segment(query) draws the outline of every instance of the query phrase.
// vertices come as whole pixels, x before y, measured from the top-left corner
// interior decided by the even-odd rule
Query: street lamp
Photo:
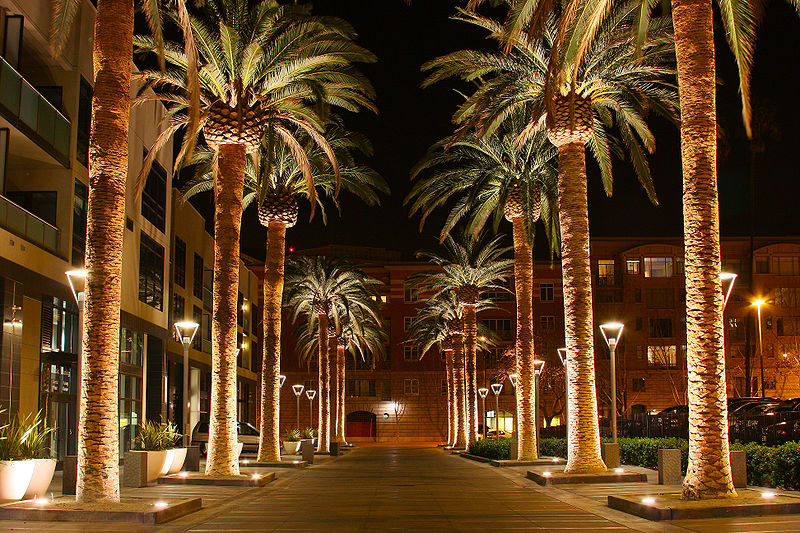
[[[491,385],[492,392],[494,393],[496,400],[495,418],[496,420],[496,441],[500,442],[499,441],[499,430],[500,432],[499,423],[499,395],[503,388],[503,383],[495,383]]]
[[[724,309],[728,301],[733,289],[735,282],[737,278],[737,274],[728,272],[722,272],[720,275],[720,279],[722,284],[723,294],[723,309]]]
[[[282,387],[284,383],[286,380],[286,376],[284,375],[279,375],[279,387]]]
[[[568,424],[568,418],[569,383],[569,379],[567,363],[567,348],[560,348],[556,350],[562,364],[564,368],[565,378],[564,405],[564,421],[565,431],[567,430]]]
[[[318,391],[311,389],[305,391],[306,396],[309,400],[310,423],[309,427],[314,428],[313,409],[313,402],[317,392]]]
[[[297,408],[296,410],[297,414],[296,423],[296,427],[299,431],[299,421],[300,417],[299,413],[300,397],[302,394],[304,389],[304,385],[296,384],[291,387],[296,397],[297,404]]]
[[[77,375],[75,381],[77,389],[77,394],[80,398],[82,383],[82,368],[84,352],[83,344],[84,324],[84,309],[86,280],[87,274],[86,270],[71,270],[65,272],[71,291],[78,307],[79,314],[78,319],[79,330],[78,339]],[[9,374],[13,375],[13,372]]]
[[[757,307],[758,329],[758,336],[759,356],[760,362],[761,384],[761,394],[762,398],[765,397],[764,382],[764,366],[763,351],[762,336],[761,313],[761,307],[767,302],[763,299],[757,299],[751,304]]]
[[[517,373],[507,375],[514,391],[514,410],[512,414],[512,426],[515,431],[518,422],[517,417],[518,409],[518,405],[517,386],[519,377]]]
[[[188,445],[190,432],[189,423],[189,416],[191,405],[191,400],[189,396],[189,350],[197,331],[199,327],[198,323],[190,321],[183,321],[174,323],[176,333],[183,348],[183,390],[182,394],[183,402],[182,417],[183,439],[185,444]]]
[[[537,446],[537,457],[539,454],[539,419],[540,391],[540,376],[542,373],[545,366],[545,360],[533,360],[534,368],[534,413],[535,435]]]
[[[479,388],[478,391],[479,396],[482,400],[483,411],[482,420],[483,433],[483,437],[485,440],[487,431],[486,424],[486,399],[489,389],[487,388]]]
[[[613,442],[617,443],[617,412],[616,403],[617,405],[616,391],[615,350],[624,329],[624,324],[616,322],[605,323],[599,326],[601,330],[604,338],[609,347],[610,353],[611,392],[611,398],[612,402],[611,411],[611,429]]]

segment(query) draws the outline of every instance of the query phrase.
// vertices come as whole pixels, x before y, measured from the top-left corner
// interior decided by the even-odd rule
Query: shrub
[[[169,449],[178,446],[182,437],[177,431],[177,427],[169,421],[158,423],[154,421],[147,421],[139,426],[139,433],[136,438],[139,449],[147,451],[160,451]]]
[[[545,456],[550,456],[563,458],[567,457],[567,438],[542,438],[539,442],[540,455]]]
[[[771,478],[775,486],[787,489],[800,489],[800,443],[791,442],[782,445],[774,449],[772,456],[772,469]]]
[[[296,429],[289,429],[284,435],[284,441],[289,442],[296,442],[301,440],[301,434],[300,430]]]
[[[44,447],[45,437],[55,428],[47,428],[40,412],[20,418],[18,415],[10,422],[0,427],[0,460],[16,460],[37,458]],[[0,414],[6,410],[0,408]]]
[[[498,440],[491,438],[490,438],[471,443],[468,450],[470,454],[494,460],[509,460],[511,455],[510,453],[512,442],[515,447],[517,442],[510,439],[502,438]]]
[[[772,480],[773,463],[773,458],[776,448],[765,446],[755,443],[749,443],[745,444],[737,443],[731,443],[731,450],[743,450],[746,454],[747,481],[749,485],[772,486],[776,483]]]

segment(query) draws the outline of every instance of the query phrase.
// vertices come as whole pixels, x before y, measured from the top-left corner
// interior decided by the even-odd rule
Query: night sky
[[[309,224],[307,204],[302,201],[299,224],[287,232],[287,245],[299,249],[334,244],[350,244],[382,247],[404,251],[410,256],[414,250],[434,246],[440,225],[434,216],[419,234],[418,219],[410,220],[402,202],[409,189],[408,172],[432,143],[452,132],[450,118],[460,100],[453,81],[422,90],[420,64],[439,55],[464,48],[490,49],[493,45],[478,30],[448,18],[461,3],[453,0],[416,0],[410,7],[400,0],[316,0],[314,12],[345,17],[359,32],[358,42],[378,55],[378,63],[361,66],[376,87],[380,114],[345,115],[348,127],[366,134],[374,144],[375,156],[367,161],[387,179],[393,192],[378,208],[367,208],[343,192],[341,218],[332,210],[326,227],[318,216]],[[762,116],[773,117],[765,151],[757,157],[754,167],[757,178],[756,210],[757,216],[756,234],[764,235],[800,234],[797,218],[800,183],[797,154],[800,144],[800,114],[796,83],[800,69],[800,21],[787,2],[772,0],[760,32],[753,83],[754,109]],[[589,160],[590,227],[593,234],[607,236],[682,235],[679,138],[677,129],[667,123],[652,121],[658,150],[650,159],[660,206],[652,206],[625,161],[614,161],[614,198],[606,198],[597,172]],[[743,235],[749,232],[749,193],[750,151],[741,123],[737,81],[732,56],[717,25],[718,111],[721,133],[719,168],[722,232],[727,235]],[[264,256],[266,232],[258,223],[254,207],[243,215],[242,251],[260,259]],[[203,213],[210,213],[210,195],[194,200]],[[540,241],[538,255],[546,254],[545,244]],[[500,227],[510,235],[510,225]]]

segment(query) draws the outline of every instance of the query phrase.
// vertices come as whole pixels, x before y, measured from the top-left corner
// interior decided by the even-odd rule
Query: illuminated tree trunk
[[[454,443],[456,431],[455,429],[456,423],[455,390],[454,375],[453,352],[452,348],[444,348],[443,350],[445,355],[446,367],[447,403],[447,445],[451,447]]]
[[[469,443],[477,442],[478,403],[477,405],[477,371],[476,356],[477,328],[476,305],[469,305],[462,305],[464,321],[464,341],[466,372],[466,397],[467,413],[466,422],[468,430],[467,437]]]
[[[336,381],[336,411],[337,409],[335,439],[338,442],[342,443],[346,442],[345,433],[345,346],[339,345],[336,352],[336,373],[335,377]]]
[[[681,145],[683,172],[683,204],[684,212],[688,395],[689,405],[689,464],[683,487],[683,497],[689,499],[737,496],[732,481],[729,452],[725,363],[723,341],[723,303],[721,281],[718,200],[716,172],[716,142],[715,71],[712,6],[710,0],[672,0],[681,112]]]
[[[453,357],[455,392],[455,400],[454,404],[456,417],[456,427],[454,443],[454,447],[458,449],[463,449],[467,447],[468,429],[468,420],[466,411],[465,390],[465,361],[462,335],[454,335],[452,344],[453,348]]]
[[[328,317],[324,314],[318,314],[319,328],[318,390],[319,398],[319,402],[318,413],[319,417],[318,424],[318,451],[323,452],[329,452],[330,436],[330,369],[329,354]]]
[[[568,435],[568,461],[565,469],[566,473],[587,473],[605,471],[606,467],[601,458],[594,360],[592,291],[590,261],[590,244],[585,157],[585,145],[591,136],[592,116],[591,102],[576,95],[570,104],[570,97],[563,96],[556,99],[554,117],[548,117],[548,137],[559,149],[559,171],[558,186],[564,306],[570,405]]]
[[[279,432],[280,410],[280,370],[281,308],[284,279],[285,245],[286,223],[273,221],[268,226],[266,258],[265,263],[263,325],[264,338],[261,380],[261,418],[258,457],[258,462],[267,462],[280,461],[280,436]]]
[[[515,217],[512,221],[513,226],[514,260],[516,300],[516,314],[517,330],[516,341],[517,387],[516,392],[518,399],[517,431],[518,445],[518,460],[537,460],[536,428],[535,423],[536,417],[535,388],[533,322],[533,261],[532,248],[527,239],[523,217]]]
[[[83,346],[84,353],[79,401],[77,502],[119,502],[119,448],[118,389],[119,333],[123,239],[125,212],[125,185],[128,167],[128,139],[132,58],[133,4],[132,0],[98,0],[94,38],[93,63],[95,82],[92,109],[89,154],[89,190],[87,219],[86,268],[87,272],[85,302]]]
[[[217,149],[217,167],[214,177],[215,214],[212,329],[212,379],[208,452],[205,473],[210,476],[227,476],[240,474],[237,450],[237,313],[239,278],[240,238],[246,147],[242,144],[220,144]]]

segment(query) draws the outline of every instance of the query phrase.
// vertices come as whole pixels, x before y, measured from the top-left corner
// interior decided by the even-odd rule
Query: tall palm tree
[[[462,328],[453,327],[453,335],[462,334],[466,371],[466,392],[467,404],[464,417],[468,430],[466,437],[467,445],[477,440],[478,413],[476,356],[477,352],[477,307],[482,293],[488,291],[505,291],[504,283],[511,275],[514,260],[502,258],[511,248],[500,246],[500,236],[489,241],[464,234],[459,241],[448,235],[443,242],[444,253],[429,251],[421,251],[416,254],[418,258],[427,260],[440,267],[441,271],[410,276],[409,280],[417,285],[424,291],[434,291],[434,296],[448,292],[455,294],[462,308]],[[459,346],[454,346],[454,364],[459,365]]]
[[[78,465],[76,499],[80,502],[119,501],[118,385],[119,331],[126,182],[128,167],[128,141],[134,12],[134,0],[97,0],[93,41],[94,88],[91,109],[89,151],[89,189],[87,213],[85,317],[83,325],[84,357],[80,379],[78,439]],[[77,0],[52,0],[50,42],[53,55],[59,57],[68,38],[81,3]],[[162,42],[159,2],[140,1],[148,23],[156,42]],[[173,0],[177,12],[186,13],[183,0]]]
[[[316,327],[318,338],[318,357],[319,379],[318,387],[319,401],[319,416],[318,449],[325,452],[329,451],[330,437],[330,339],[336,337],[337,327],[348,315],[369,316],[379,323],[381,319],[370,298],[363,297],[365,291],[371,293],[380,282],[370,277],[360,269],[343,260],[324,257],[300,256],[287,263],[285,301],[292,312],[294,320],[304,316],[312,328]]]
[[[527,124],[526,117],[518,113],[491,136],[481,137],[472,132],[456,142],[446,139],[436,144],[412,171],[413,186],[405,203],[411,202],[411,215],[422,213],[422,225],[429,214],[440,205],[452,204],[442,234],[443,238],[460,219],[467,218],[467,231],[474,234],[482,230],[486,222],[492,217],[496,231],[502,217],[513,224],[514,274],[516,297],[516,346],[518,369],[518,428],[517,435],[518,457],[521,461],[537,459],[535,421],[533,311],[533,247],[536,222],[541,216],[552,253],[558,252],[557,175],[554,164],[557,153],[543,132],[537,132],[524,147],[517,148],[515,140]]]
[[[379,204],[378,192],[389,193],[387,183],[372,169],[356,162],[356,153],[371,155],[371,146],[367,139],[358,133],[347,131],[339,125],[333,124],[328,127],[324,135],[325,148],[309,135],[298,135],[302,151],[293,150],[284,143],[278,142],[271,146],[265,141],[257,153],[248,158],[245,174],[243,206],[258,205],[259,220],[267,229],[267,244],[263,293],[264,301],[264,348],[261,378],[261,417],[258,462],[280,461],[280,435],[279,430],[281,309],[284,281],[285,241],[286,230],[296,224],[299,210],[297,196],[304,196],[312,203],[311,217],[315,212],[313,205],[319,206],[324,221],[328,222],[323,199],[327,198],[338,207],[337,194],[340,188],[352,193],[371,206]],[[213,152],[205,149],[194,158],[199,163],[197,175],[184,189],[184,197],[213,189]],[[334,172],[334,165],[338,165],[339,173]]]
[[[481,135],[491,135],[506,118],[517,112],[529,112],[529,122],[516,141],[522,146],[536,131],[545,127],[549,138],[559,151],[558,189],[566,337],[570,380],[569,455],[566,473],[592,472],[606,470],[601,457],[595,385],[592,305],[585,150],[587,144],[599,167],[607,194],[612,192],[611,152],[629,157],[640,181],[654,202],[655,194],[645,153],[655,150],[655,141],[644,118],[651,111],[674,119],[678,97],[668,79],[673,52],[670,25],[661,19],[653,20],[648,38],[638,50],[632,34],[634,6],[623,6],[604,21],[582,63],[576,63],[572,49],[554,59],[558,69],[554,73],[549,70],[551,47],[559,29],[551,18],[542,39],[529,39],[523,35],[508,43],[508,53],[489,53],[464,50],[435,59],[423,67],[431,72],[426,85],[454,75],[467,80],[480,80],[478,87],[466,100],[454,117],[461,134],[477,128]],[[485,29],[496,39],[503,35],[503,25],[496,20],[464,12],[455,18]],[[576,81],[560,83],[554,101],[548,102],[547,88],[551,79]],[[622,142],[611,144],[611,128],[617,130]]]
[[[341,20],[328,17],[313,17],[305,6],[282,6],[273,0],[264,0],[252,7],[247,0],[213,0],[189,20],[200,58],[196,76],[191,71],[191,64],[173,42],[164,45],[167,68],[165,72],[146,70],[139,76],[171,110],[171,123],[156,140],[145,161],[145,170],[159,149],[180,129],[185,129],[183,144],[175,165],[192,161],[194,144],[201,133],[214,154],[215,249],[212,324],[212,383],[208,455],[205,473],[216,476],[239,474],[236,453],[236,313],[242,204],[247,153],[257,151],[265,135],[269,144],[279,139],[298,154],[302,149],[296,137],[296,131],[303,131],[324,147],[328,146],[321,135],[328,103],[356,111],[360,107],[372,108],[372,89],[362,75],[351,67],[353,61],[372,61],[375,57],[353,42],[354,31]],[[134,41],[141,52],[153,52],[158,46],[151,37],[140,37]],[[199,118],[194,120],[195,106],[188,106],[192,98],[199,99]]]

